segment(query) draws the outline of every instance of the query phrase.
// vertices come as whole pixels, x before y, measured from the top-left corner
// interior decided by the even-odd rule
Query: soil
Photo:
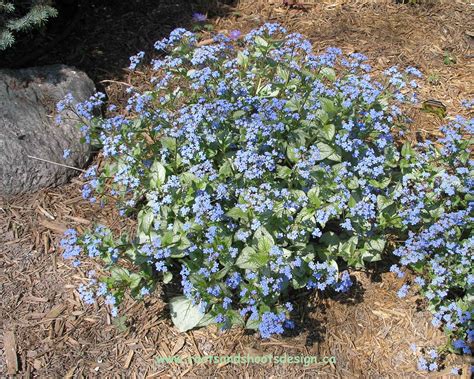
[[[332,298],[319,297],[314,293],[300,293],[295,312],[297,328],[289,334],[261,341],[257,335],[238,329],[220,333],[214,326],[180,334],[172,325],[163,295],[156,294],[140,304],[127,299],[120,310],[125,317],[112,321],[105,305],[86,306],[80,299],[76,289],[79,283],[85,283],[89,270],[100,272],[100,265],[92,260],[75,269],[62,259],[59,244],[62,232],[68,228],[84,229],[98,220],[117,230],[123,228],[112,208],[97,208],[80,197],[81,178],[76,178],[70,185],[0,201],[0,377],[14,371],[18,377],[56,378],[109,377],[153,378],[164,377],[378,377],[426,377],[427,373],[416,371],[416,356],[409,347],[413,342],[421,349],[446,343],[443,332],[431,326],[431,317],[422,298],[415,296],[400,300],[395,293],[403,283],[390,272],[351,272],[358,285],[348,294]],[[108,0],[100,2],[82,1],[80,8],[70,8],[38,38],[28,40],[0,58],[2,68],[62,63],[76,66],[88,74],[112,101],[123,102],[123,83],[140,80],[127,70],[129,56],[141,50],[151,53],[154,42],[176,27],[192,27],[192,12],[207,13],[214,31],[248,30],[267,21],[277,22],[310,38],[317,51],[336,45],[346,52],[357,51],[368,55],[376,72],[397,64],[403,67],[413,64],[426,74],[420,100],[434,99],[441,101],[448,107],[448,116],[468,113],[460,105],[461,100],[474,98],[473,67],[473,41],[474,10],[468,1],[418,1],[417,5],[402,4],[389,0],[318,0],[288,1],[242,0],[238,1],[136,0],[121,2]],[[238,355],[272,355],[334,356],[337,363],[304,365],[254,364],[157,364],[156,357],[179,356]],[[413,113],[413,130],[425,134],[435,133],[444,120],[415,109]],[[463,367],[463,377],[468,378],[469,357],[447,356],[441,371],[433,376],[447,376],[452,366]],[[66,16],[77,21],[68,33]]]

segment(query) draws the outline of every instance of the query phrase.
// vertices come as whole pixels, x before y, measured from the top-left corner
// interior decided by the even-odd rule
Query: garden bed
[[[2,224],[0,229],[8,241],[0,241],[6,247],[2,251],[3,278],[0,313],[4,330],[15,330],[20,373],[33,373],[38,377],[86,376],[111,377],[123,375],[141,377],[210,376],[227,377],[247,373],[248,377],[317,375],[321,377],[345,377],[355,375],[364,377],[387,376],[426,376],[416,370],[416,356],[409,346],[413,343],[420,347],[436,346],[447,341],[442,332],[431,326],[431,314],[425,310],[422,298],[415,295],[401,301],[396,294],[403,281],[391,273],[366,272],[352,272],[358,283],[349,293],[332,298],[318,298],[312,293],[302,293],[295,306],[301,328],[297,332],[280,337],[263,340],[242,330],[233,330],[222,333],[215,326],[180,334],[170,321],[169,311],[158,295],[139,304],[128,298],[123,305],[126,316],[123,325],[117,326],[104,307],[86,307],[75,290],[77,284],[86,282],[86,271],[100,270],[100,266],[90,262],[83,265],[80,270],[73,268],[60,257],[58,246],[62,230],[69,227],[83,228],[96,218],[119,229],[113,210],[101,210],[76,195],[80,188],[79,182],[56,190],[43,191],[32,197],[23,197],[2,206],[6,214],[7,224]],[[336,364],[318,365],[270,365],[252,364],[246,365],[156,364],[156,357],[167,357],[175,354],[182,357],[205,355],[251,355],[336,356]],[[452,356],[446,360],[446,374],[452,366],[460,367],[467,362],[460,357]],[[5,361],[0,359],[1,369],[6,371]]]
[[[170,376],[214,376],[247,375],[252,378],[267,375],[367,376],[427,375],[416,371],[416,357],[410,349],[411,342],[420,347],[437,346],[445,340],[443,334],[430,325],[431,316],[425,309],[422,299],[413,296],[401,301],[395,294],[403,282],[390,273],[352,272],[358,283],[350,293],[332,299],[316,298],[306,293],[295,303],[301,327],[294,334],[262,341],[255,336],[239,330],[222,333],[213,327],[180,334],[172,326],[165,303],[156,296],[144,303],[125,302],[122,307],[127,310],[124,325],[114,325],[103,307],[84,307],[74,289],[90,269],[100,270],[92,263],[75,270],[59,254],[58,242],[62,231],[68,228],[85,228],[90,222],[100,220],[117,230],[128,226],[118,224],[113,210],[95,208],[80,197],[79,182],[68,186],[18,198],[2,204],[1,242],[6,247],[2,253],[2,301],[0,317],[3,321],[3,330],[14,330],[20,373],[33,373],[40,377],[81,376],[118,376],[122,374],[153,377]],[[433,5],[416,6],[396,5],[388,1],[316,2],[300,7],[287,8],[276,2],[242,0],[235,10],[227,9],[225,16],[211,19],[216,30],[240,29],[245,32],[265,21],[276,21],[309,37],[318,51],[329,46],[338,46],[346,52],[360,52],[368,55],[375,69],[382,70],[394,64],[402,66],[417,65],[429,80],[421,92],[422,100],[435,99],[444,102],[450,114],[463,113],[459,100],[472,98],[472,39],[465,28],[472,23],[472,12],[466,2],[437,2]],[[321,366],[209,365],[156,365],[155,356],[185,355],[239,354],[335,355],[338,363]],[[123,88],[119,82],[139,81],[140,77],[114,71],[100,76],[109,97],[119,101]],[[433,133],[441,123],[437,117],[414,110],[416,132]],[[467,365],[460,357],[448,357],[445,372],[449,372],[449,367]],[[135,51],[141,50],[149,43],[136,40]],[[455,57],[456,63],[447,63],[446,56]],[[98,77],[99,67],[94,66],[93,76]],[[7,364],[0,359],[0,372]],[[48,56],[38,63],[48,63]],[[93,64],[81,67],[92,70]]]

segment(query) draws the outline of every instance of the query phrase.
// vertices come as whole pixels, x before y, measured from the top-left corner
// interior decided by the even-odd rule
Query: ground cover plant
[[[107,118],[94,117],[93,109],[102,105],[105,97],[99,94],[84,104],[75,105],[70,97],[58,104],[58,111],[71,107],[84,121],[85,140],[103,147],[104,165],[90,168],[85,176],[91,180],[84,188],[82,196],[101,203],[111,196],[117,198],[122,216],[138,218],[136,234],[116,236],[102,224],[81,235],[70,229],[62,243],[66,256],[79,265],[81,256],[101,257],[111,274],[79,289],[87,303],[104,295],[114,314],[126,290],[139,299],[147,295],[160,283],[180,283],[184,295],[170,300],[171,316],[181,331],[214,322],[225,328],[235,324],[258,330],[263,339],[293,327],[291,293],[302,288],[340,292],[348,290],[352,283],[346,267],[360,267],[385,258],[393,250],[401,265],[420,272],[414,283],[428,298],[435,316],[453,338],[453,349],[468,351],[472,336],[472,165],[469,139],[460,137],[472,133],[472,121],[457,118],[442,130],[443,137],[436,141],[403,142],[403,103],[416,101],[418,70],[390,68],[379,80],[371,76],[363,54],[344,55],[334,47],[322,55],[313,55],[310,43],[298,34],[289,34],[278,25],[268,24],[242,38],[237,31],[215,37],[213,44],[200,45],[195,34],[179,28],[154,46],[165,55],[153,61],[149,89],[138,91],[130,86],[127,113]],[[131,58],[130,69],[136,69],[144,56],[140,53]],[[402,268],[395,264],[391,270],[403,276]],[[428,369],[434,369],[435,358],[426,363]],[[399,295],[404,296],[410,287],[401,287]]]

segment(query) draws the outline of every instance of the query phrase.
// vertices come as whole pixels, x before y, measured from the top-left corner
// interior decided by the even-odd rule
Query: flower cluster
[[[441,128],[442,136],[433,143],[427,142],[418,145],[416,150],[406,146],[402,153],[406,162],[402,166],[404,188],[397,197],[404,205],[402,213],[409,217],[411,227],[404,243],[395,250],[394,254],[401,259],[398,265],[391,266],[391,270],[400,277],[404,276],[403,268],[409,268],[418,274],[412,282],[404,284],[398,291],[399,297],[405,297],[413,287],[425,296],[433,315],[432,323],[436,327],[443,327],[452,342],[450,350],[470,354],[469,344],[474,341],[473,320],[474,263],[474,239],[473,235],[474,215],[474,203],[472,195],[474,191],[473,162],[471,158],[471,140],[462,136],[470,136],[474,131],[474,122],[458,116],[449,124]]]
[[[443,214],[439,220],[419,233],[412,233],[402,246],[395,250],[394,254],[400,257],[400,264],[415,270],[419,275],[414,279],[413,283],[424,295],[430,303],[433,314],[432,324],[437,327],[444,325],[444,329],[453,341],[452,348],[467,354],[472,353],[469,346],[474,340],[472,297],[474,286],[474,266],[473,262],[474,240],[472,229],[474,223],[473,210],[474,204],[470,203],[467,210],[448,213]],[[405,295],[409,289],[409,285],[405,283],[399,292],[399,296]],[[394,269],[399,271],[398,267]]]
[[[71,231],[64,243],[65,255],[78,261],[79,254],[103,258],[113,270],[105,282],[118,302],[128,287],[137,298],[147,294],[159,281],[180,283],[189,309],[193,307],[224,328],[236,324],[259,330],[262,337],[279,334],[293,325],[289,319],[292,307],[289,303],[282,305],[290,290],[303,288],[341,292],[348,290],[352,283],[349,274],[340,267],[359,266],[382,259],[390,235],[407,236],[408,232],[418,233],[446,213],[458,212],[466,206],[466,197],[472,187],[469,154],[456,137],[456,127],[447,127],[441,150],[436,144],[398,145],[394,139],[394,125],[400,120],[402,103],[414,100],[412,91],[420,74],[414,67],[402,71],[393,66],[379,82],[371,76],[367,58],[360,54],[343,55],[339,49],[331,48],[321,55],[312,54],[311,44],[298,34],[289,34],[280,25],[267,24],[240,39],[236,30],[230,36],[216,35],[213,44],[200,46],[194,33],[179,28],[154,46],[167,55],[152,61],[152,76],[147,91],[130,88],[127,115],[91,120],[89,105],[84,107],[86,139],[102,144],[105,165],[88,169],[84,197],[93,200],[110,196],[117,198],[121,214],[126,217],[138,214],[136,236],[115,238],[103,226],[80,237]],[[133,272],[124,269],[123,260],[127,260],[137,269]],[[131,59],[133,68],[139,63],[140,55]],[[89,104],[101,103],[102,98],[96,96]]]

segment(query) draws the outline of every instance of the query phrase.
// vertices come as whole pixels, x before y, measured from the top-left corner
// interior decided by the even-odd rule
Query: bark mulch
[[[416,356],[409,347],[414,342],[418,348],[436,346],[446,341],[442,332],[431,325],[431,317],[422,298],[415,296],[400,300],[395,293],[403,283],[390,272],[351,272],[357,284],[349,294],[330,299],[303,291],[296,302],[297,328],[290,334],[265,340],[239,329],[223,332],[211,327],[180,334],[170,322],[164,291],[139,304],[127,299],[120,309],[125,318],[111,319],[105,305],[85,306],[76,292],[78,284],[86,282],[88,270],[102,270],[97,262],[90,261],[75,269],[62,259],[58,242],[66,228],[86,229],[95,222],[105,223],[117,231],[134,226],[132,221],[123,224],[111,206],[100,208],[85,201],[80,197],[81,178],[77,178],[70,185],[0,201],[0,375],[47,378],[118,377],[142,378],[181,377],[342,377],[425,377],[429,375],[416,370]],[[177,26],[189,26],[192,11],[208,12],[215,31],[240,29],[244,32],[267,21],[279,22],[293,32],[299,32],[311,39],[317,52],[329,46],[341,47],[345,52],[360,52],[368,55],[376,73],[393,65],[419,67],[425,74],[425,83],[421,93],[421,100],[435,99],[447,105],[449,115],[466,114],[460,105],[462,99],[473,98],[473,39],[474,11],[468,1],[420,1],[418,5],[397,4],[390,0],[319,0],[289,1],[242,0],[238,2],[170,1],[151,2],[138,0],[115,5],[106,0],[51,52],[36,59],[36,64],[63,63],[73,64],[86,71],[106,92],[111,100],[123,101],[123,84],[140,80],[127,72],[128,56],[140,50],[150,50],[152,43]],[[336,356],[336,364],[292,365],[262,364],[158,364],[155,357],[226,355],[253,355]],[[431,135],[445,121],[414,109],[413,130]],[[468,357],[448,356],[442,371],[432,376],[448,378],[451,366],[463,367],[463,377],[468,378]]]

